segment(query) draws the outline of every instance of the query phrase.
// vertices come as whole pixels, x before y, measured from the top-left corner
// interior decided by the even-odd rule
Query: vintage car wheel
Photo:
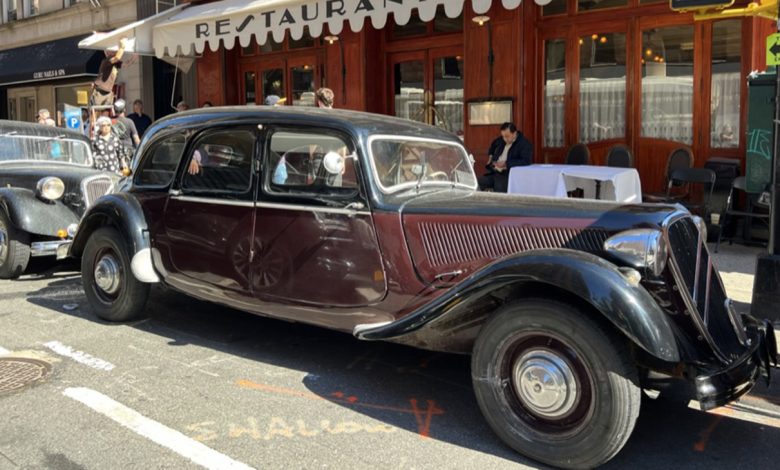
[[[83,284],[88,301],[98,317],[108,321],[118,322],[131,320],[141,316],[149,293],[150,285],[137,280],[130,270],[131,262],[128,249],[125,241],[116,229],[107,227],[95,231],[87,241],[83,254],[81,264]]]
[[[0,279],[13,279],[19,277],[25,270],[28,264],[30,257],[29,235],[25,232],[19,230],[12,226],[6,213],[0,209]]]
[[[499,310],[483,328],[475,344],[472,359],[473,384],[479,405],[487,421],[500,438],[517,451],[538,461],[564,468],[593,468],[606,462],[622,448],[631,434],[640,409],[641,393],[631,355],[621,338],[589,318],[587,313],[563,303],[538,299],[530,299],[508,305]]]

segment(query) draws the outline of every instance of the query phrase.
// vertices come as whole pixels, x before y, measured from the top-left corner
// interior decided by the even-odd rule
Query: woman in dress
[[[92,141],[92,144],[96,169],[104,171],[110,171],[122,176],[122,171],[125,165],[122,161],[123,153],[123,148],[119,139],[111,132],[112,124],[110,118],[103,116],[97,119],[97,131]]]

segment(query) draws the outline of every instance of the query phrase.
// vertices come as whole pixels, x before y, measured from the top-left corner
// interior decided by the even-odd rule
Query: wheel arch
[[[614,265],[593,254],[565,249],[526,252],[494,262],[455,286],[434,301],[391,323],[374,327],[356,327],[355,336],[369,340],[387,340],[435,350],[469,353],[481,328],[500,306],[527,298],[548,298],[568,303],[579,308],[600,323],[606,324],[643,351],[662,361],[675,363],[680,360],[674,327],[660,307],[643,287],[631,285]]]
[[[71,224],[78,222],[78,216],[60,200],[54,201],[44,201],[35,196],[35,192],[25,188],[0,188],[0,210],[4,210],[14,228],[35,235],[56,236],[58,230],[67,228]]]

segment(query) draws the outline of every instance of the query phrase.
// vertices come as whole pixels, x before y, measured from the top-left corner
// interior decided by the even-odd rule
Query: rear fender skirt
[[[353,332],[358,338],[368,340],[385,340],[411,344],[432,349],[447,350],[448,336],[457,330],[481,325],[464,325],[473,320],[468,314],[481,299],[487,299],[490,293],[508,286],[527,283],[548,285],[577,297],[590,305],[634,343],[652,356],[667,362],[679,362],[680,356],[671,322],[643,286],[634,286],[626,280],[616,266],[590,253],[565,249],[531,251],[501,259],[481,269],[451,288],[442,296],[396,321],[380,325],[358,325]]]
[[[57,237],[57,230],[66,229],[71,224],[78,223],[79,219],[74,212],[59,200],[55,201],[47,201],[39,199],[32,190],[21,188],[0,188],[0,210],[5,210],[9,217],[12,224],[17,228],[31,234],[53,237]]]
[[[159,278],[155,272],[152,261],[151,250],[148,228],[141,206],[131,193],[123,192],[106,195],[100,198],[99,202],[90,208],[84,216],[72,244],[69,255],[79,258],[81,255],[88,239],[94,231],[104,226],[114,226],[127,241],[131,254],[131,269],[138,280],[145,282],[159,282]]]

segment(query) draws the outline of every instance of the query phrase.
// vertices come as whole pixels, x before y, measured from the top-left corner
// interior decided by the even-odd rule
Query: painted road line
[[[209,469],[239,469],[252,470],[252,468],[212,449],[197,441],[188,437],[183,434],[160,423],[148,418],[103,394],[88,388],[77,387],[64,389],[63,394],[81,403],[136,433],[158,444],[171,450],[197,464]]]
[[[116,366],[109,362],[91,355],[82,351],[75,350],[69,346],[63,344],[58,341],[51,341],[44,344],[44,346],[57,354],[67,357],[75,361],[92,368],[107,371],[112,371]]]
[[[10,354],[10,351],[2,347],[0,347],[0,355],[6,355]]]

